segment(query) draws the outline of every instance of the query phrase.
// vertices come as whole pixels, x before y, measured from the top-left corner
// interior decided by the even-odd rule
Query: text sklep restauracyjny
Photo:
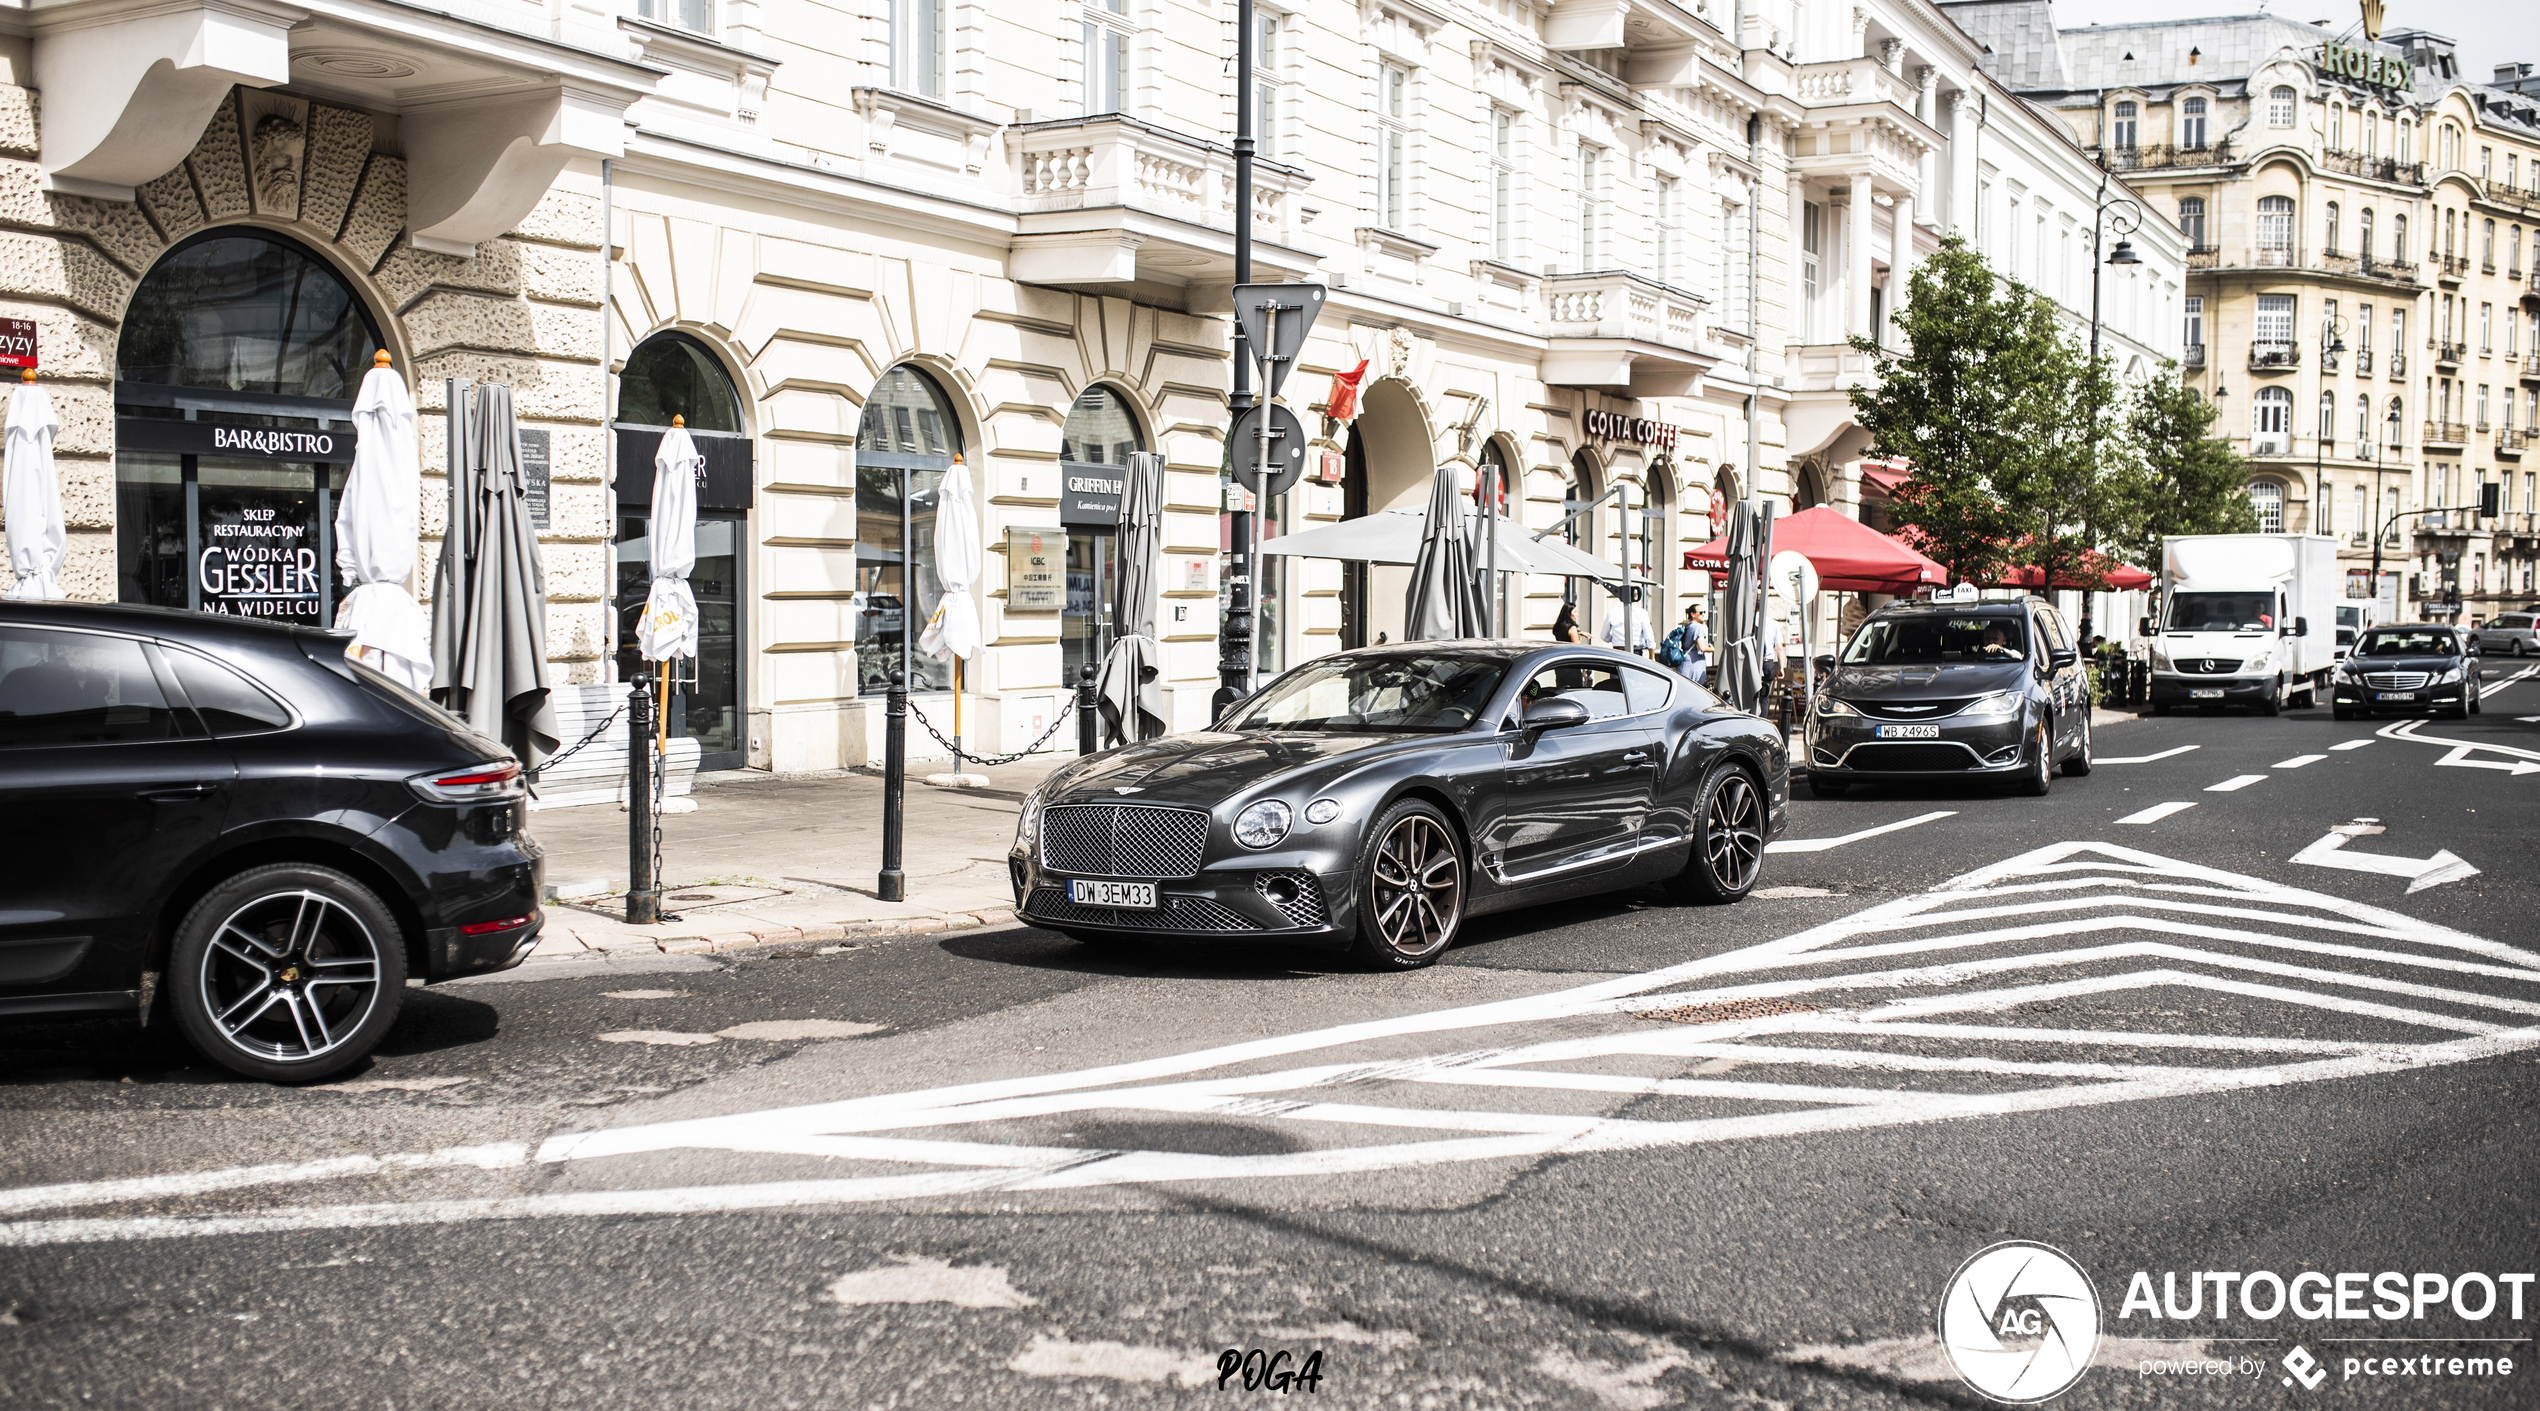
[[[2339,1272],[2304,1271],[2287,1277],[2270,1271],[2163,1273],[2157,1295],[2151,1273],[2134,1271],[2117,1317],[2122,1322],[2140,1313],[2154,1320],[2243,1317],[2263,1322],[2289,1312],[2298,1319],[2397,1321],[2447,1316],[2477,1323],[2499,1314],[2511,1321],[2524,1320],[2527,1290],[2540,1276],[2533,1273]]]

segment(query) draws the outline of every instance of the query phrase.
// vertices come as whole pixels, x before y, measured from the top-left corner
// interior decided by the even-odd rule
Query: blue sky
[[[2540,63],[2540,5],[2528,0],[2388,0],[2383,29],[2423,28],[2457,40],[2463,79],[2489,80],[2496,65],[2509,62]],[[2361,14],[2357,0],[2275,0],[2266,6],[2222,0],[2054,0],[2058,27],[2236,15],[2262,11],[2301,21],[2328,19],[2334,32],[2357,23]]]

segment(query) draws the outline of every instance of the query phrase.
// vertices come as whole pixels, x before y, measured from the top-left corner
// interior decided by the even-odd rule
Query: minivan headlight
[[[1830,696],[1820,697],[1818,709],[1820,715],[1834,717],[1858,717],[1860,712],[1841,699]]]
[[[2002,718],[2017,715],[2021,709],[2020,697],[2010,693],[1998,692],[1979,699],[1967,707],[1961,714],[1963,718]]]
[[[1250,805],[1237,818],[1233,830],[1236,840],[1251,848],[1266,848],[1274,845],[1283,839],[1291,827],[1292,815],[1289,805],[1275,800],[1267,800]]]

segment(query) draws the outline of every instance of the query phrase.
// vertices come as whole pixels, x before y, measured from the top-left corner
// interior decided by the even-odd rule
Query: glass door
[[[747,657],[742,611],[746,591],[745,514],[737,511],[699,510],[696,531],[696,560],[688,578],[698,609],[699,641],[693,681],[673,686],[667,732],[698,741],[702,771],[746,767],[746,696],[741,666]],[[635,625],[650,592],[648,518],[636,514],[621,516],[615,546],[618,647],[629,653],[635,646]]]

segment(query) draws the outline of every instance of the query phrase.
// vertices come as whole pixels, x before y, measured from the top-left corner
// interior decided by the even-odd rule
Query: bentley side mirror
[[[2307,637],[2309,633],[2309,625],[2306,617],[2295,617],[2291,631],[2293,636],[2299,638]]]
[[[1585,705],[1569,697],[1553,697],[1534,701],[1526,707],[1523,717],[1523,731],[1531,740],[1547,731],[1574,727],[1586,723],[1590,717]]]
[[[1835,670],[1837,663],[1836,657],[1831,654],[1823,654],[1814,658],[1813,664],[1819,672],[1830,673]]]

